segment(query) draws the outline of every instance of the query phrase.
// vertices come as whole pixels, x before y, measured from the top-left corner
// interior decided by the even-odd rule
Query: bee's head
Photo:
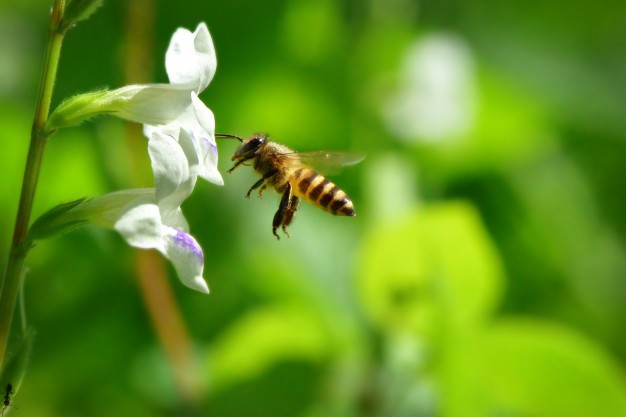
[[[242,143],[236,151],[231,160],[238,160],[242,159],[246,160],[252,158],[258,151],[266,142],[269,137],[265,134],[261,133],[257,133],[252,135],[248,138],[242,142]]]

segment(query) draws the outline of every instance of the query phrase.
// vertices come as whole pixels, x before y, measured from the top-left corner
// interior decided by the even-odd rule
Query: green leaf
[[[424,157],[420,160],[423,170],[433,176],[441,176],[443,181],[449,181],[453,178],[463,178],[475,173],[496,170],[508,169],[519,161],[528,159],[543,151],[552,144],[554,136],[546,116],[545,108],[525,90],[487,69],[483,68],[478,75],[478,86],[481,92],[472,129],[461,137],[449,139],[445,141],[421,145],[421,152]]]
[[[367,236],[360,256],[359,285],[363,303],[375,325],[389,338],[401,332],[412,332],[424,342],[426,352],[437,352],[432,357],[428,355],[431,372],[427,375],[415,375],[416,380],[430,376],[434,378],[441,396],[447,399],[440,404],[442,416],[483,416],[486,406],[477,380],[480,374],[480,365],[475,361],[482,332],[500,296],[502,281],[502,270],[498,255],[477,214],[471,206],[460,202],[427,207],[391,224],[384,224]]]
[[[362,301],[372,320],[381,328],[410,328],[422,333],[436,332],[444,325],[459,328],[465,326],[474,326],[482,321],[493,309],[499,298],[502,276],[499,258],[475,211],[471,206],[460,202],[428,207],[390,224],[383,224],[368,234],[361,249],[358,284]]]
[[[621,417],[626,415],[626,376],[619,366],[602,348],[574,332],[557,325],[527,320],[507,320],[496,325],[486,334],[484,353],[487,370],[485,384],[497,409],[517,415],[540,417],[578,417],[601,416]]]
[[[316,362],[328,354],[330,337],[320,320],[318,315],[297,305],[295,306],[275,306],[252,312],[235,323],[214,344],[208,355],[207,362],[214,384],[221,388],[259,376],[272,366],[289,359],[298,359]]]

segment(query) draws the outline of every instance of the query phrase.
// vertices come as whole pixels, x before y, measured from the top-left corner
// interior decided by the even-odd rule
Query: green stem
[[[31,139],[24,174],[17,217],[5,275],[0,292],[0,365],[5,365],[8,337],[18,292],[20,288],[20,281],[24,271],[25,259],[32,245],[27,235],[35,193],[40,171],[43,154],[48,135],[45,132],[45,125],[48,117],[63,39],[65,32],[61,25],[66,0],[55,0],[51,15],[51,23],[49,35],[46,47],[45,56],[34,120],[31,132]]]

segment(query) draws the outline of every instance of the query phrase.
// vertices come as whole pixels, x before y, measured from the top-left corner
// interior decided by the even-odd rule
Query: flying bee
[[[340,152],[296,152],[281,144],[271,141],[266,134],[256,133],[245,140],[233,135],[216,134],[216,137],[237,139],[242,142],[231,159],[235,164],[227,171],[230,173],[242,164],[250,161],[257,172],[261,175],[261,179],[254,183],[245,196],[248,198],[253,190],[258,189],[259,198],[268,187],[273,187],[282,197],[277,211],[274,216],[272,224],[272,231],[276,238],[281,239],[276,231],[280,226],[286,235],[290,237],[287,228],[293,221],[301,199],[330,213],[341,216],[356,216],[353,203],[344,191],[316,171],[310,166],[323,167],[327,170],[338,167],[356,164],[362,160],[363,156]]]

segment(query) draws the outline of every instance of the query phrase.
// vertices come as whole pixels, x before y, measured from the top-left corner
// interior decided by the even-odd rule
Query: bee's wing
[[[302,164],[309,166],[324,175],[330,175],[338,173],[342,167],[354,165],[362,161],[365,157],[363,154],[357,153],[338,151],[312,151],[310,152],[295,152],[282,154],[290,159],[293,158],[294,162],[298,161]]]

